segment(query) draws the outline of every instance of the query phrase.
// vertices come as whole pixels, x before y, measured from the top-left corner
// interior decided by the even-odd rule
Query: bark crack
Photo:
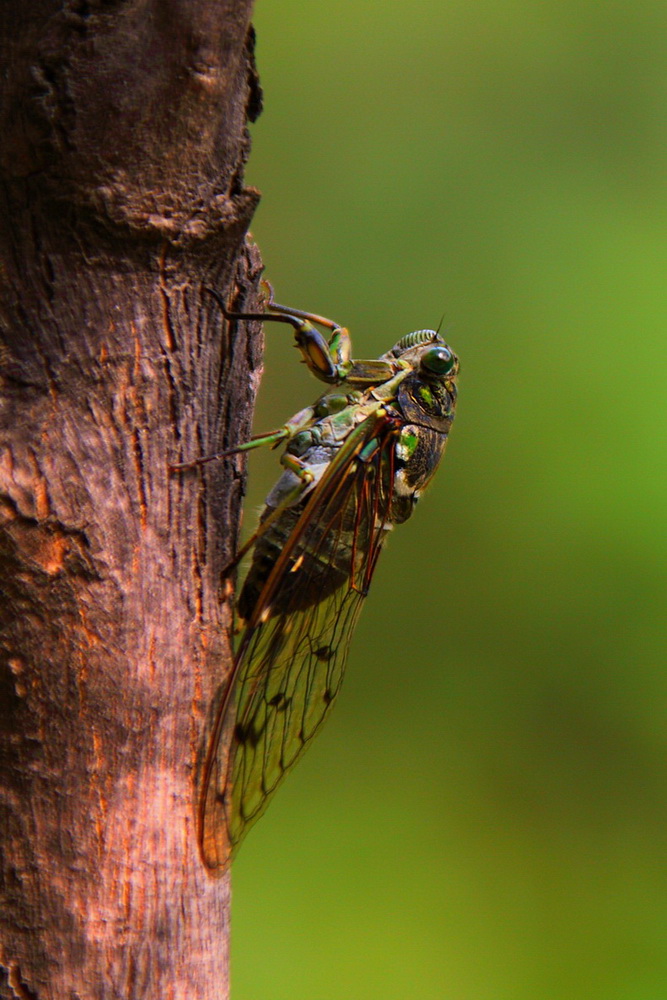
[[[23,980],[20,967],[17,962],[10,962],[9,966],[5,967],[7,975],[7,980],[10,987],[16,1000],[40,1000],[39,994],[33,990],[29,988],[28,984]]]

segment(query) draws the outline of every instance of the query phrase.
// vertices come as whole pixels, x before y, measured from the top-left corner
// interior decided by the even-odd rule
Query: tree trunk
[[[195,823],[198,784],[213,700],[230,664],[229,611],[220,596],[220,571],[234,549],[243,489],[242,460],[213,463],[202,473],[171,473],[169,464],[228,447],[248,437],[261,348],[257,325],[230,330],[203,285],[212,285],[237,309],[258,309],[259,255],[245,234],[259,195],[243,186],[243,166],[248,153],[246,122],[259,112],[260,94],[253,63],[250,0],[4,1],[0,15],[0,137],[0,966],[0,997],[30,1000],[219,1000],[227,995],[228,882],[209,878],[197,853]]]

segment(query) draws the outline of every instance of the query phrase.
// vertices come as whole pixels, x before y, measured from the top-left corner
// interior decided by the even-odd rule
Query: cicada
[[[350,640],[384,543],[392,527],[407,520],[442,459],[454,415],[457,396],[458,358],[435,330],[419,330],[406,335],[377,360],[353,360],[348,329],[323,317],[276,304],[271,294],[264,314],[230,313],[218,295],[212,292],[228,320],[272,320],[292,325],[297,345],[309,370],[328,386],[323,394],[274,433],[255,438],[225,454],[284,441],[281,476],[267,497],[257,530],[238,556],[252,549],[251,563],[235,605],[242,627],[230,680],[217,710],[204,768],[199,815],[199,844],[208,869],[223,871],[247,832],[264,811],[281,782],[310,743],[332,708],[342,683]]]

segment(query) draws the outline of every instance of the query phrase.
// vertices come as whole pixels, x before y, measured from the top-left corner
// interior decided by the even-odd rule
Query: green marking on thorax
[[[433,406],[434,402],[434,397],[432,392],[430,388],[425,384],[420,385],[418,390],[418,394],[423,403],[428,407]]]

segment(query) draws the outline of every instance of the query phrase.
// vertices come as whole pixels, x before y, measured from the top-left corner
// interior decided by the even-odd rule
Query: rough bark
[[[256,309],[260,260],[245,235],[258,195],[242,185],[248,146],[246,121],[259,111],[248,0],[31,0],[4,0],[0,14],[0,137],[0,997],[45,1000],[226,998],[229,883],[209,878],[198,856],[194,826],[198,783],[212,701],[229,665],[229,612],[219,593],[220,570],[234,547],[243,487],[241,460],[214,463],[201,474],[170,474],[168,464],[222,448],[247,437],[258,369],[259,333],[256,327],[229,329],[202,285],[214,285],[237,308]]]

